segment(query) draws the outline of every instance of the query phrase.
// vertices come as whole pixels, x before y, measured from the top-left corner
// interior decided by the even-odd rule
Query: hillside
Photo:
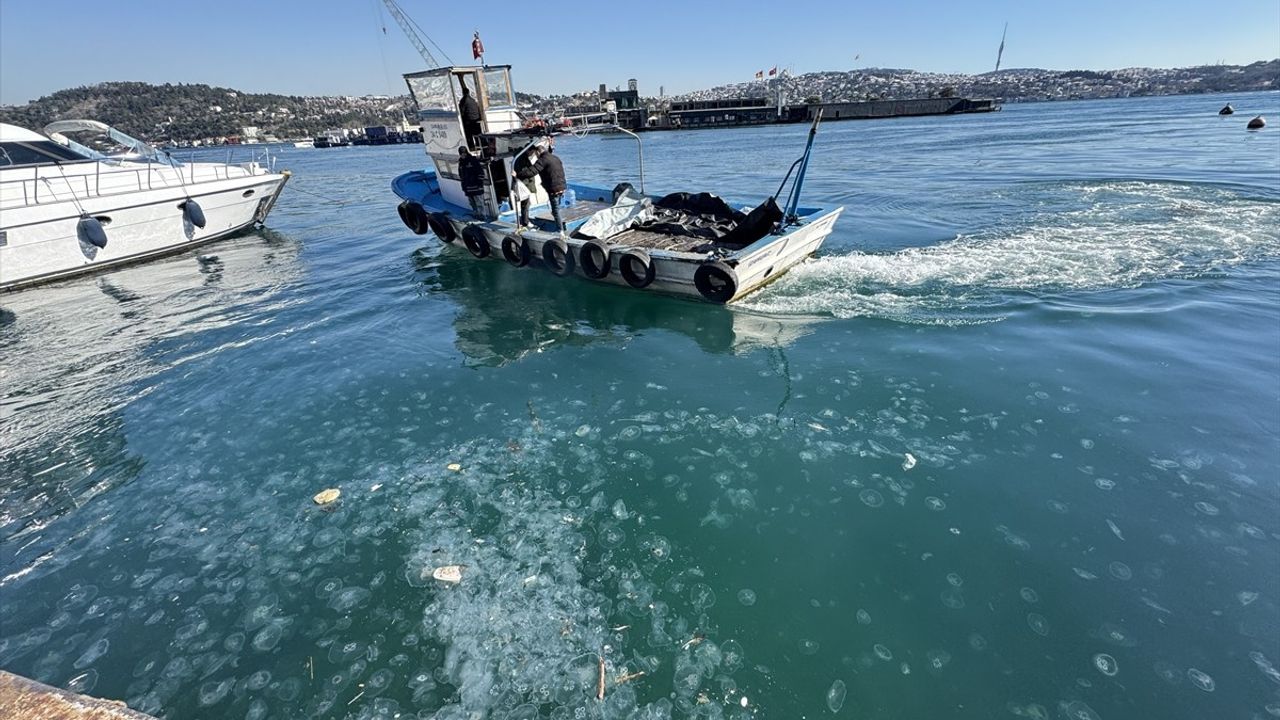
[[[311,137],[327,128],[398,124],[402,111],[411,116],[408,97],[302,97],[266,93],[256,94],[200,84],[155,85],[138,82],[110,82],[60,91],[23,105],[0,108],[0,121],[37,129],[54,120],[76,118],[97,119],[119,128],[127,133],[153,141],[185,141],[242,134],[244,127],[255,127],[279,137]]]
[[[879,99],[902,99],[947,94],[969,97],[992,97],[1008,102],[1251,91],[1280,89],[1280,59],[1256,62],[1246,66],[1220,65],[1170,69],[1130,68],[1104,71],[1025,69],[1009,69],[975,75],[919,72],[905,69],[866,68],[847,71],[829,71],[792,75],[785,73],[767,81],[744,82],[693,92],[672,99],[677,100],[703,100],[771,96],[780,89],[790,103],[810,98],[833,102]]]

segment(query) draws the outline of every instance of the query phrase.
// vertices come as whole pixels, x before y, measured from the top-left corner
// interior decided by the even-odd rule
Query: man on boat
[[[469,200],[473,214],[478,220],[488,220],[488,211],[484,198],[485,187],[483,163],[464,146],[459,146],[459,173],[462,190]]]
[[[513,169],[517,182],[521,183],[527,191],[527,196],[520,198],[519,224],[522,228],[529,226],[529,209],[532,197],[536,197],[538,171],[536,167],[536,162],[540,157],[541,144],[536,144],[515,160]]]
[[[481,123],[482,117],[479,104],[471,95],[470,91],[466,85],[465,81],[460,81],[462,97],[459,103],[459,111],[467,144],[469,148],[475,149],[478,145],[482,127]]]
[[[563,235],[565,227],[561,219],[560,204],[563,195],[567,187],[563,165],[559,158],[553,154],[554,148],[548,145],[538,160],[533,164],[542,182],[543,187],[549,195],[552,212],[558,231]]]

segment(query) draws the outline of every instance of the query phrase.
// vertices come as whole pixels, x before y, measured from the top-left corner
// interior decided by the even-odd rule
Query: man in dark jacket
[[[477,219],[488,220],[488,209],[484,199],[485,188],[483,163],[464,146],[459,146],[459,173],[462,189],[467,196],[471,206],[473,214]]]
[[[459,103],[459,110],[465,136],[468,147],[474,149],[478,146],[479,136],[482,132],[482,116],[479,104],[472,96],[464,81],[460,81],[461,85],[462,98]]]
[[[540,146],[535,145],[519,156],[513,166],[514,175],[518,183],[523,184],[528,196],[519,201],[519,225],[525,227],[529,225],[529,210],[532,198],[536,197],[538,172],[536,166],[540,153]]]
[[[549,196],[553,215],[558,231],[563,234],[565,228],[561,219],[560,208],[560,202],[567,187],[564,169],[562,164],[558,157],[553,154],[553,148],[548,146],[534,165],[545,189]]]

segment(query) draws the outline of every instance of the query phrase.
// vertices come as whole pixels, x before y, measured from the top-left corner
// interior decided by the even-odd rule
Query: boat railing
[[[200,162],[193,156],[186,162],[173,165],[146,162],[144,167],[112,167],[103,162],[94,162],[94,172],[73,172],[83,167],[85,163],[74,163],[32,166],[30,177],[0,180],[0,207],[18,207],[110,196],[156,189],[189,186],[251,176],[272,171],[275,159],[268,154],[262,158],[253,153],[249,162],[234,163],[229,151],[226,163]],[[5,170],[6,175],[16,172],[17,168]],[[55,167],[57,172],[48,172]]]
[[[615,132],[627,135],[634,139],[637,143],[640,194],[644,194],[644,181],[643,148],[641,138],[635,133],[617,123],[617,113],[602,112],[571,116],[565,116],[563,126],[570,133],[579,137],[584,137],[589,134],[596,133]]]

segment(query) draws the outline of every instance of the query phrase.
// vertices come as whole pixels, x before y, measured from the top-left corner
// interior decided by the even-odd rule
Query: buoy
[[[482,259],[488,257],[492,251],[487,237],[482,229],[473,225],[468,225],[462,232],[463,241],[468,250],[476,257]]]
[[[1227,104],[1219,111],[1218,115],[1230,115],[1235,112],[1233,107],[1229,104]]]
[[[727,303],[737,293],[738,283],[736,271],[725,262],[717,260],[713,262],[701,264],[694,273],[694,283],[696,288],[707,300],[722,304]]]
[[[178,206],[182,209],[184,219],[195,227],[203,229],[206,225],[206,218],[201,206],[194,200],[189,198]]]
[[[625,281],[633,288],[642,289],[652,283],[655,277],[655,270],[652,261],[647,252],[633,249],[622,254],[619,260],[619,269]]]
[[[1247,125],[1247,129],[1254,130],[1264,128],[1266,122],[1262,115],[1259,115],[1249,121]]]
[[[573,255],[564,239],[557,237],[543,243],[541,254],[544,265],[555,275],[563,277],[572,274],[575,265]]]
[[[531,261],[531,249],[527,240],[519,235],[513,233],[504,237],[501,248],[503,256],[509,263],[516,267],[525,267]]]
[[[601,241],[592,239],[585,242],[579,252],[579,262],[585,275],[592,279],[604,279],[609,273],[611,268],[610,253],[608,246]]]
[[[77,226],[77,236],[79,240],[92,245],[100,249],[104,249],[107,243],[107,236],[104,228],[101,222],[96,218],[85,215],[80,218]]]

